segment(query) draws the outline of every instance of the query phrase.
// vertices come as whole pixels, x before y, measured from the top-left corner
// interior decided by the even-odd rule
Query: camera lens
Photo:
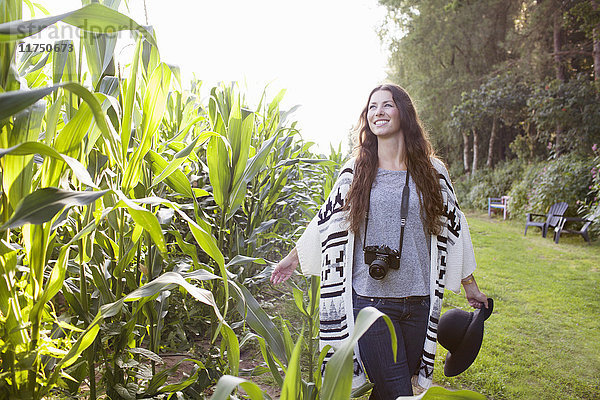
[[[381,280],[386,276],[388,268],[388,264],[387,257],[382,257],[378,256],[369,266],[369,273],[372,278],[377,280]]]

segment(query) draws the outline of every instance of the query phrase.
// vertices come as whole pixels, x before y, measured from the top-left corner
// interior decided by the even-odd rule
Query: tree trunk
[[[473,174],[477,169],[478,159],[478,149],[479,139],[477,130],[474,128],[472,129],[473,135],[473,158],[472,168],[471,170]]]
[[[489,168],[493,167],[493,157],[494,145],[496,140],[497,132],[497,119],[493,117],[493,121],[492,128],[490,136],[488,152],[488,156],[486,164]]]
[[[560,9],[555,12],[553,19],[554,19],[553,28],[553,38],[554,58],[556,69],[556,78],[563,82],[566,80],[566,70],[561,53],[562,47],[562,38],[563,34],[561,24],[562,26],[562,14]]]
[[[562,48],[562,13],[560,8],[554,13],[553,35],[554,57],[556,69],[556,78],[562,82],[566,82],[566,68],[560,53]],[[559,156],[562,150],[562,144],[563,128],[561,124],[557,123],[556,129],[555,150],[555,155]]]
[[[594,71],[594,79],[598,84],[600,81],[600,22],[593,30],[593,49]],[[599,7],[598,0],[592,0],[591,4],[594,10],[597,11]]]
[[[469,157],[469,136],[466,130],[462,130],[463,142],[463,160],[464,170],[466,174],[469,174],[470,170],[468,155]]]

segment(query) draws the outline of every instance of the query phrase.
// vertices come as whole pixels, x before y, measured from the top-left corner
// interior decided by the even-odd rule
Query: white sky
[[[377,0],[255,0],[147,0],[148,22],[155,28],[162,61],[181,66],[184,88],[193,75],[204,81],[202,95],[208,95],[208,88],[220,81],[233,81],[246,82],[249,104],[255,106],[265,85],[270,83],[268,94],[271,99],[280,89],[288,89],[281,108],[288,109],[297,104],[303,106],[291,117],[298,121],[304,139],[316,142],[320,152],[329,153],[329,142],[336,147],[342,141],[342,149],[347,150],[347,134],[354,125],[372,87],[386,79],[386,53],[376,34],[376,30],[384,20],[385,10],[377,4]],[[82,7],[79,0],[45,0],[41,2],[53,15]],[[130,0],[130,16],[141,24],[146,24],[142,0]]]

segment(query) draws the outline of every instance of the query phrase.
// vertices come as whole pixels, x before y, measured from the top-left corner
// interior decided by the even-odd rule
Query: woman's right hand
[[[272,284],[276,285],[284,282],[289,279],[297,267],[299,263],[298,253],[295,247],[288,255],[279,262],[272,273],[270,280]]]

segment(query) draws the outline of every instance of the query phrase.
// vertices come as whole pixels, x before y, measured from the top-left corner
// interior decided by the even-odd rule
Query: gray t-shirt
[[[410,194],[408,215],[404,231],[403,247],[399,270],[389,269],[387,275],[381,280],[376,280],[369,276],[369,267],[364,262],[363,242],[365,225],[363,220],[359,234],[355,235],[355,241],[353,269],[353,287],[357,294],[368,297],[401,297],[429,295],[430,263],[429,235],[426,234],[420,212],[419,196],[411,174],[409,178],[409,186]],[[379,168],[371,189],[368,230],[366,241],[366,245],[386,245],[393,249],[398,249],[400,240],[400,219],[401,197],[406,178],[406,171],[398,171],[386,170]]]

